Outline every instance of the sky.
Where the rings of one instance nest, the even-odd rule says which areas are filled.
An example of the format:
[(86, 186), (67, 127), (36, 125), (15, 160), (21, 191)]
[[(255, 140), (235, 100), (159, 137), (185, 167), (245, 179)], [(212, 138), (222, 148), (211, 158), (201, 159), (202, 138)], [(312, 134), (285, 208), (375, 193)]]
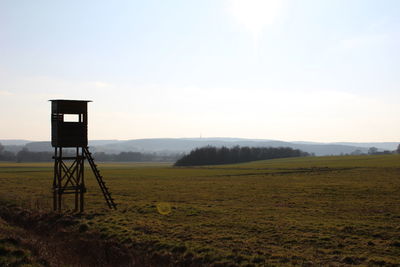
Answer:
[(333, 142), (338, 141), (367, 142), (400, 141), (400, 0), (192, 0), (62, 1), (0, 0), (0, 139), (50, 140), (50, 99), (78, 99), (93, 100), (89, 105), (89, 139), (116, 139), (206, 137), (234, 137), (299, 141)]

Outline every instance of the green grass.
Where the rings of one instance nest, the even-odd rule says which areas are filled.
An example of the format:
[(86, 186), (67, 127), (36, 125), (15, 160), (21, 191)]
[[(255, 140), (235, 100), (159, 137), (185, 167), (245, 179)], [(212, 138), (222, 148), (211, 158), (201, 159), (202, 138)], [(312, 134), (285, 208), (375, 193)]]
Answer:
[[(173, 168), (168, 164), (100, 164), (100, 169), (119, 206), (117, 211), (108, 211), (93, 177), (87, 169), (86, 216), (81, 217), (81, 231), (97, 231), (106, 239), (117, 239), (124, 243), (147, 248), (162, 254), (171, 252), (205, 262), (233, 263), (239, 265), (255, 265), (354, 264), (373, 265), (398, 264), (400, 260), (400, 156), (396, 155), (379, 156), (314, 157), (281, 159), (230, 165)], [(32, 209), (50, 210), (51, 201), (52, 164), (20, 164), (0, 163), (0, 197)], [(66, 208), (73, 208), (72, 202), (66, 201)]]
[(14, 236), (14, 234), (19, 232), (19, 230), (10, 225), (6, 222), (0, 218), (0, 266), (27, 266), (34, 267), (47, 266), (47, 264), (44, 260), (36, 258), (38, 257), (34, 254), (31, 249), (25, 246), (19, 239)]

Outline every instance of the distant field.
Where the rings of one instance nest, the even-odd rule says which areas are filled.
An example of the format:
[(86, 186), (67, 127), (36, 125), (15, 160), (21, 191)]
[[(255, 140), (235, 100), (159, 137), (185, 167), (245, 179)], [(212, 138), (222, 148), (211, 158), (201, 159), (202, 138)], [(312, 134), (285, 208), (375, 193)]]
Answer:
[[(244, 265), (334, 265), (341, 266), (345, 264), (380, 265), (400, 264), (400, 155), (386, 155), (380, 156), (314, 157), (271, 160), (231, 165), (173, 168), (170, 164), (140, 163), (100, 164), (100, 169), (118, 205), (118, 211), (108, 211), (93, 176), (87, 169), (86, 215), (79, 220), (91, 230), (101, 232), (103, 239), (115, 239), (134, 246), (149, 247), (161, 254), (174, 253), (194, 261)], [(51, 202), (52, 164), (42, 163), (22, 164), (0, 163), (0, 198), (33, 209), (49, 210)], [(65, 206), (72, 208), (72, 203), (66, 201)]]

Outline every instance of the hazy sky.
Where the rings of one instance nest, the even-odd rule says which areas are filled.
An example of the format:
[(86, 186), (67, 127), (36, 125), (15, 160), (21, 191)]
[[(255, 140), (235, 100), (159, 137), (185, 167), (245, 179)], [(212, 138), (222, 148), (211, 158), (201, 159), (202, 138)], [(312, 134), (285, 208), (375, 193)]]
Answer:
[(400, 141), (400, 0), (210, 0), (82, 1), (0, 0), (0, 139), (12, 139), (49, 140), (50, 133), (50, 99), (89, 99), (95, 101), (89, 104), (89, 139), (128, 139), (162, 137), (242, 137), (286, 140), (333, 141)]

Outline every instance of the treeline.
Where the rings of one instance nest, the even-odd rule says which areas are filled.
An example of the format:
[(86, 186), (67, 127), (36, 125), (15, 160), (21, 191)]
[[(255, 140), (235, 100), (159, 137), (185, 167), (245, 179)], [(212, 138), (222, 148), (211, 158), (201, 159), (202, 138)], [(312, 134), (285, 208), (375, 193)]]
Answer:
[(15, 162), (47, 162), (52, 161), (52, 156), (53, 158), (54, 153), (48, 152), (33, 152), (26, 149), (24, 149), (20, 151), (16, 154)]
[(211, 165), (235, 163), (245, 162), (270, 159), (293, 157), (310, 156), (310, 154), (306, 152), (288, 147), (242, 147), (236, 146), (232, 148), (223, 147), (219, 148), (211, 146), (199, 148), (193, 150), (188, 154), (176, 161), (175, 166), (184, 166), (207, 165)]
[(4, 146), (0, 143), (0, 161), (14, 161), (15, 159), (15, 154), (9, 151), (6, 151)]
[[(174, 162), (183, 155), (181, 154), (164, 154), (152, 153), (130, 152), (123, 152), (116, 154), (109, 154), (102, 152), (93, 153), (93, 156), (96, 161), (105, 162)], [(25, 148), (18, 152), (19, 153), (14, 153), (9, 151), (5, 151), (3, 146), (0, 143), (0, 161), (25, 162), (49, 162), (53, 160), (54, 152), (36, 152), (30, 151)], [(63, 155), (66, 156), (74, 156), (75, 154), (74, 150), (69, 149), (65, 149)]]
[(118, 154), (108, 154), (103, 152), (93, 153), (94, 160), (102, 162), (171, 162), (175, 161), (183, 155), (180, 154), (166, 154), (152, 153), (130, 152), (121, 152)]

